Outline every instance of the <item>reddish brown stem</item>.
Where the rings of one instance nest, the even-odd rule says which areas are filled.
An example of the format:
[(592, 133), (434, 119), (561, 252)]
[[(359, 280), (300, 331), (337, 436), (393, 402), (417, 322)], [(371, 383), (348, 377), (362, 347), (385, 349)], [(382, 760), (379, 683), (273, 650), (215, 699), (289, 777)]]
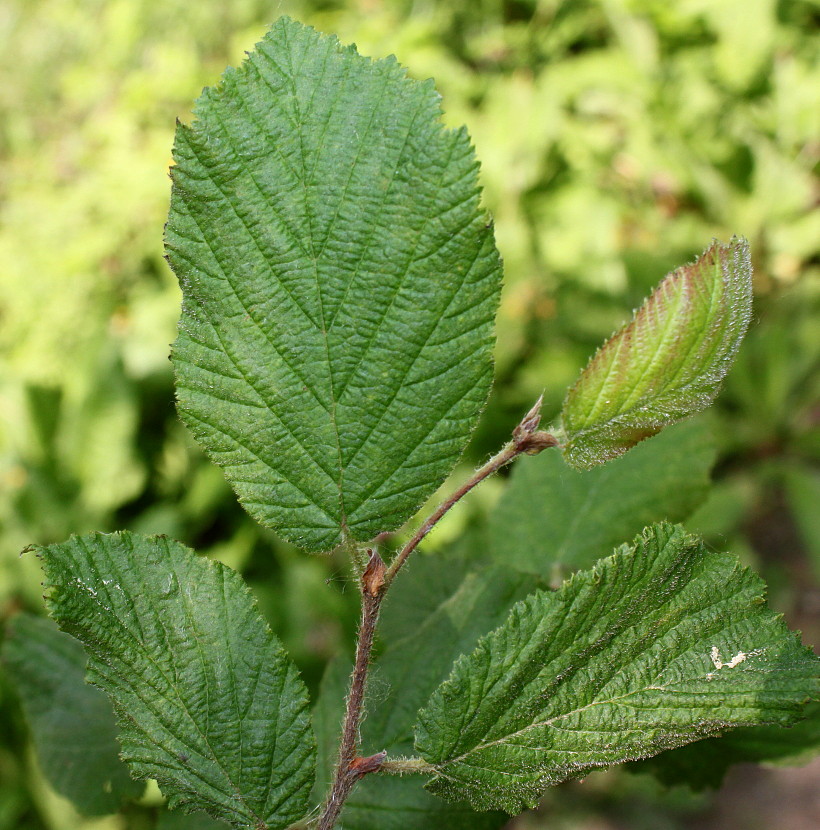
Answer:
[(361, 577), (362, 611), (354, 666), (342, 730), (339, 755), (333, 783), (321, 816), (316, 826), (317, 830), (331, 830), (337, 821), (347, 797), (358, 779), (371, 772), (377, 771), (385, 756), (382, 752), (364, 759), (357, 757), (360, 727), (369, 665), (380, 608), (386, 586), (384, 579), (385, 567), (378, 553), (371, 552), (369, 563)]
[(388, 587), (412, 552), (445, 514), (465, 495), (477, 485), (509, 463), (521, 454), (536, 454), (549, 447), (558, 445), (557, 439), (548, 433), (537, 431), (540, 418), (539, 412), (542, 401), (540, 397), (536, 403), (513, 432), (513, 440), (503, 447), (501, 451), (482, 466), (432, 513), (400, 551), (392, 562), (386, 574), (386, 582)]

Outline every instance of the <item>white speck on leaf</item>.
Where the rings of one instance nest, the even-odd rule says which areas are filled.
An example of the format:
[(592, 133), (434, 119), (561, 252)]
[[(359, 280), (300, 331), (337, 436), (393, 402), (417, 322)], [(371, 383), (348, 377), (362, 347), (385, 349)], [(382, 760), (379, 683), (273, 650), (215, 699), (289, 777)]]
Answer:
[(82, 581), (81, 577), (76, 577), (75, 580), (78, 585), (90, 594), (95, 597), (97, 596), (97, 591), (93, 588)]
[[(740, 651), (728, 661), (724, 662), (721, 657), (720, 649), (716, 646), (712, 646), (710, 653), (711, 660), (716, 670), (718, 671), (725, 668), (729, 669), (734, 668), (744, 662), (750, 657), (759, 654), (763, 650), (756, 650), (748, 653)], [(708, 672), (707, 679), (711, 680), (715, 677), (715, 672)]]

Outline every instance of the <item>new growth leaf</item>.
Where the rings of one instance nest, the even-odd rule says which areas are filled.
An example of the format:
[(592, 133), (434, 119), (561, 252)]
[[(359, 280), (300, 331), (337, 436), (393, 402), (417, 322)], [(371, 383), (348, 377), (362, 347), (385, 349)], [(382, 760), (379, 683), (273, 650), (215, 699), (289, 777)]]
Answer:
[(613, 336), (596, 353), (566, 397), (561, 416), (566, 438), (562, 451), (569, 464), (586, 470), (624, 453), (640, 441), (660, 431), (665, 426), (706, 408), (716, 395), (745, 334), (751, 314), (752, 286), (749, 246), (745, 239), (733, 239), (728, 245), (715, 241), (696, 261), (669, 274), (635, 314), (632, 320)]

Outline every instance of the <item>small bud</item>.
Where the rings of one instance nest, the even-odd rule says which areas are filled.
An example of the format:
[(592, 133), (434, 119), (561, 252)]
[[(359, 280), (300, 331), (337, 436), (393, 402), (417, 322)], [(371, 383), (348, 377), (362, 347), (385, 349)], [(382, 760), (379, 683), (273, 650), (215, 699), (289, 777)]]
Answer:
[(541, 395), (533, 406), (513, 431), (513, 439), (516, 450), (530, 455), (534, 455), (549, 447), (558, 446), (559, 442), (554, 436), (544, 431), (537, 431), (541, 418), (540, 410), (543, 402), (543, 395)]
[(518, 443), (519, 448), (526, 454), (531, 455), (535, 455), (548, 448), (558, 446), (559, 442), (557, 438), (551, 434), (545, 431), (538, 431), (524, 437)]
[(350, 763), (348, 769), (348, 774), (359, 778), (365, 775), (379, 770), (387, 757), (387, 752), (384, 750), (369, 757), (356, 757)]
[(362, 583), (364, 591), (374, 598), (384, 589), (385, 581), (386, 566), (377, 551), (371, 549), (369, 552), (369, 561), (362, 575)]
[(535, 432), (539, 425), (541, 416), (540, 411), (543, 401), (543, 395), (541, 395), (533, 406), (513, 431), (513, 437), (517, 443), (529, 435)]

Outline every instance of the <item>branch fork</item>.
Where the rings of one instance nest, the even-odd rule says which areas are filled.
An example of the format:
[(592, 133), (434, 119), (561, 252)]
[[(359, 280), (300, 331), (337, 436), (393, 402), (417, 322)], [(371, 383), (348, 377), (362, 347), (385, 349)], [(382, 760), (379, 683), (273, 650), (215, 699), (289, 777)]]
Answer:
[(428, 765), (420, 759), (409, 761), (388, 761), (386, 751), (365, 757), (358, 756), (359, 736), (368, 672), (381, 603), (393, 580), (413, 551), (446, 513), (474, 487), (522, 454), (533, 455), (559, 444), (556, 437), (539, 429), (542, 395), (513, 430), (512, 440), (480, 468), (432, 513), (394, 558), (388, 568), (375, 548), (367, 550), (368, 561), (360, 577), (362, 609), (354, 667), (342, 730), (339, 755), (331, 790), (315, 830), (332, 830), (353, 787), (365, 775), (380, 771), (398, 773), (423, 770)]

